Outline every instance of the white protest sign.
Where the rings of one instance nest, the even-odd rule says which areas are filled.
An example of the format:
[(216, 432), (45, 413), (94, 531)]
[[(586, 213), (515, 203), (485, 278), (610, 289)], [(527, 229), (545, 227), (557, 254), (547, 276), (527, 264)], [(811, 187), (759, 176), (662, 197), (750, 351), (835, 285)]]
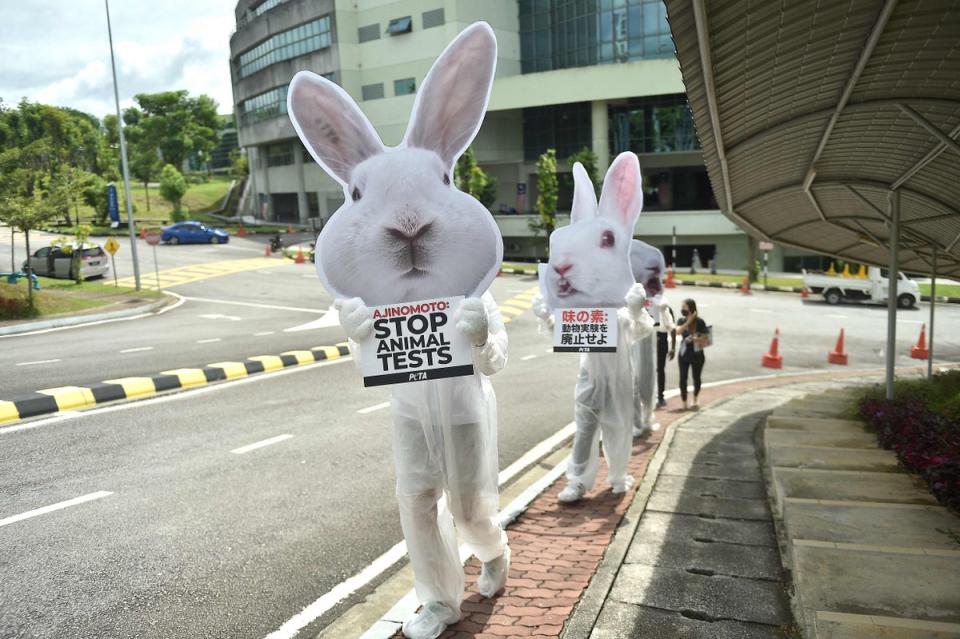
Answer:
[(556, 310), (555, 314), (553, 352), (616, 352), (618, 335), (617, 308), (577, 308)]
[(471, 347), (466, 338), (455, 326), (454, 315), (464, 297), (454, 297), (373, 307), (373, 330), (370, 336), (361, 342), (361, 364), (365, 387), (421, 381), (473, 374)]

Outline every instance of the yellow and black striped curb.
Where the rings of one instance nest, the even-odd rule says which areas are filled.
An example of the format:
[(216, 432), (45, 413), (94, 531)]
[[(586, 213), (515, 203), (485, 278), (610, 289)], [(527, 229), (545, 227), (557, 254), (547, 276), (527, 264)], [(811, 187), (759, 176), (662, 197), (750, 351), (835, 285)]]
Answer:
[(305, 350), (290, 351), (274, 356), (269, 355), (249, 357), (244, 361), (228, 361), (213, 363), (201, 368), (184, 368), (166, 371), (152, 376), (119, 378), (82, 386), (66, 386), (41, 390), (7, 400), (0, 399), (0, 425), (5, 425), (28, 418), (88, 407), (125, 399), (141, 399), (166, 391), (192, 388), (220, 381), (232, 380), (282, 369), (342, 358), (351, 355), (347, 343), (339, 343), (333, 346), (320, 346)]

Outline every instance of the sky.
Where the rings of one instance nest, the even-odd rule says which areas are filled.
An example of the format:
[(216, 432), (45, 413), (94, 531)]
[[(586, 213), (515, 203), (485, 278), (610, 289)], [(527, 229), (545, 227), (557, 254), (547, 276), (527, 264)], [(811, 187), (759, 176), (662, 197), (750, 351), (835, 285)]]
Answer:
[[(0, 0), (0, 99), (9, 106), (25, 97), (31, 101), (74, 108), (100, 117), (115, 112), (106, 21), (103, 0)], [(121, 108), (134, 105), (134, 94), (186, 89), (194, 96), (205, 92), (218, 102), (220, 114), (232, 112), (232, 96), (229, 66), (229, 39), (235, 28), (234, 8), (237, 0), (111, 0), (110, 6)]]

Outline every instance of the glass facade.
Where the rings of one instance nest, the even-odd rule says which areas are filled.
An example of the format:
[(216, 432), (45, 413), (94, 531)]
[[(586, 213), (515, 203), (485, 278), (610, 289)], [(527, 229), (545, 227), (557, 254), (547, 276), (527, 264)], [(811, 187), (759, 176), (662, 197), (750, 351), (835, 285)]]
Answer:
[(684, 151), (695, 151), (700, 148), (695, 132), (693, 120), (684, 95), (668, 95), (632, 99), (626, 104), (609, 107), (609, 138), (611, 154), (615, 154), (626, 151), (632, 151), (636, 153), (654, 153)]
[(415, 78), (405, 78), (405, 79), (394, 80), (394, 93), (396, 96), (409, 95), (415, 93), (416, 87)]
[(562, 161), (585, 146), (591, 148), (591, 106), (589, 102), (583, 102), (523, 109), (523, 128), (524, 158), (528, 161), (534, 161), (550, 147), (556, 150), (558, 160)]
[(292, 29), (275, 34), (239, 56), (239, 76), (243, 78), (276, 63), (329, 47), (332, 41), (331, 30), (331, 17), (327, 15)]
[(272, 167), (292, 165), (295, 161), (294, 156), (294, 146), (288, 141), (267, 145), (266, 148), (266, 163), (268, 167)]
[(642, 168), (642, 173), (645, 211), (677, 211), (714, 210), (719, 208), (716, 201), (711, 187), (706, 169), (703, 165), (693, 166)]
[(519, 9), (522, 73), (528, 73), (599, 64), (625, 62), (642, 59), (671, 57), (675, 54), (663, 0), (519, 0)]
[(243, 125), (251, 125), (287, 113), (287, 106), (286, 102), (288, 86), (283, 85), (248, 99), (240, 103), (240, 120)]

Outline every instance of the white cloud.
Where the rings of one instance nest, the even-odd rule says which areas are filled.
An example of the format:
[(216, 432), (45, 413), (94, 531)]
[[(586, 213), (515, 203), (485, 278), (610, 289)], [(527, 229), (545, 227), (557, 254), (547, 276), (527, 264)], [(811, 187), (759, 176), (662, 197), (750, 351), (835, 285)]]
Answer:
[[(32, 0), (28, 3), (2, 3), (0, 13), (0, 96), (6, 103), (15, 103), (21, 98), (84, 110), (100, 117), (114, 111), (109, 52), (102, 0), (72, 0), (68, 3), (52, 0)], [(207, 93), (219, 103), (221, 113), (233, 110), (229, 66), (229, 38), (234, 29), (234, 0), (152, 0), (113, 0), (111, 11), (121, 107), (132, 106), (134, 94), (184, 89), (193, 94)]]

